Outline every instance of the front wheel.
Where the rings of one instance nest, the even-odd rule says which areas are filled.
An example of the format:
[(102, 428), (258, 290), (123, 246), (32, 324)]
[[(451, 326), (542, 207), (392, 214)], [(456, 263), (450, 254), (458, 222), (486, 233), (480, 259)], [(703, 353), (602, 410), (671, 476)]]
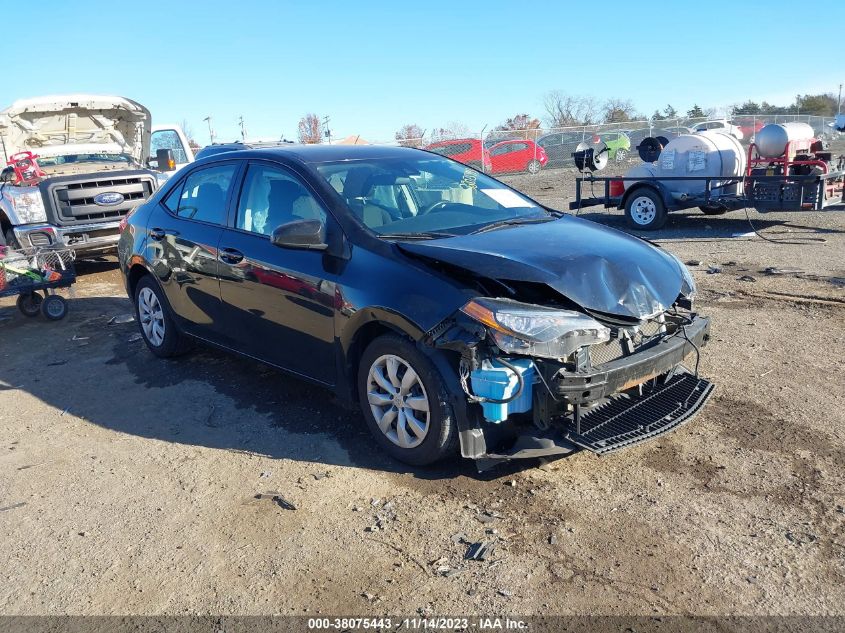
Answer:
[(41, 303), (40, 309), (43, 316), (49, 320), (55, 321), (63, 319), (67, 314), (68, 308), (67, 301), (60, 295), (53, 294), (47, 296)]
[(667, 212), (662, 199), (656, 191), (644, 188), (635, 191), (628, 197), (625, 208), (625, 214), (628, 225), (632, 228), (642, 230), (658, 230), (664, 225), (667, 219)]
[(628, 151), (624, 149), (618, 149), (616, 152), (615, 159), (617, 162), (621, 162), (626, 160), (628, 156)]
[(542, 167), (541, 161), (533, 159), (527, 164), (527, 168), (528, 173), (535, 174), (539, 173)]
[(437, 461), (454, 452), (457, 442), (457, 431), (454, 414), (448, 400), (445, 384), (439, 372), (431, 361), (411, 343), (397, 335), (385, 335), (376, 339), (367, 347), (360, 361), (358, 376), (358, 392), (361, 408), (368, 427), (376, 441), (384, 451), (400, 461), (413, 465), (426, 465)]

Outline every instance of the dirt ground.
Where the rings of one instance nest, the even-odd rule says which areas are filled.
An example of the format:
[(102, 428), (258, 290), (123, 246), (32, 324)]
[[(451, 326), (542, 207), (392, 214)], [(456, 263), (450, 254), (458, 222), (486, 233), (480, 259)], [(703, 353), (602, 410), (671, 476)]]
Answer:
[[(585, 452), (550, 463), (527, 462), (479, 476), (472, 463), (456, 460), (434, 468), (413, 469), (391, 461), (375, 449), (358, 414), (339, 407), (326, 392), (245, 360), (202, 349), (174, 362), (157, 360), (138, 339), (135, 323), (109, 323), (131, 310), (113, 261), (83, 264), (68, 318), (57, 324), (21, 316), (8, 299), (0, 301), (0, 608), (3, 614), (675, 614), (845, 614), (845, 291), (845, 213), (750, 215), (767, 237), (801, 244), (769, 243), (751, 234), (743, 211), (717, 217), (679, 213), (656, 238), (690, 265), (700, 287), (698, 308), (712, 317), (713, 339), (703, 352), (700, 371), (717, 384), (716, 394), (697, 419), (664, 437), (601, 459)], [(566, 172), (546, 172), (534, 186), (561, 207), (571, 193)], [(497, 541), (495, 552), (485, 561), (464, 561), (465, 541)], [(621, 214), (596, 212), (585, 216), (621, 228)], [(296, 509), (280, 507), (270, 493), (279, 494)], [(765, 274), (771, 267), (793, 272)]]

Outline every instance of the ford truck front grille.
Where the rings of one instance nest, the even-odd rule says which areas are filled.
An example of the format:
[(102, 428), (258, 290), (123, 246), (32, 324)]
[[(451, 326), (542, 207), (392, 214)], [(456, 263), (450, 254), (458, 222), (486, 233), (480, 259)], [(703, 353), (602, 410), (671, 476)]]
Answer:
[[(116, 178), (105, 178), (87, 181), (78, 181), (63, 183), (51, 190), (59, 221), (63, 224), (119, 220), (134, 208), (150, 197), (155, 188), (153, 177), (145, 174)], [(120, 194), (116, 203), (109, 204), (97, 203), (96, 198), (102, 194)]]

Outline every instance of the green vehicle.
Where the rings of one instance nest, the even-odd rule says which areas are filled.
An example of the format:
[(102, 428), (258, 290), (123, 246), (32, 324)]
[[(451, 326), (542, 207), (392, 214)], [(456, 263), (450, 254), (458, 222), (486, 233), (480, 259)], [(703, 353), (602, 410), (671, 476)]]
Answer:
[(623, 132), (602, 132), (597, 135), (601, 141), (608, 147), (608, 156), (610, 160), (623, 161), (627, 158), (631, 148), (631, 139)]

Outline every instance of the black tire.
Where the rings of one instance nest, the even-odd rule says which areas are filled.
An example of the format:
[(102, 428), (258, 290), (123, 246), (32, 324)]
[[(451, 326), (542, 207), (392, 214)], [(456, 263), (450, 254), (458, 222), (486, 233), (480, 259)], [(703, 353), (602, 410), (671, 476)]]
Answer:
[(68, 309), (68, 305), (66, 300), (62, 296), (53, 294), (55, 295), (49, 295), (41, 302), (40, 309), (43, 316), (49, 320), (56, 321), (63, 319), (67, 315)]
[(616, 162), (622, 162), (626, 160), (628, 156), (628, 149), (621, 148), (616, 151), (615, 158)]
[[(133, 299), (135, 316), (142, 338), (152, 353), (161, 358), (170, 358), (184, 353), (190, 349), (189, 339), (177, 327), (170, 307), (162, 290), (152, 276), (146, 275), (139, 280), (136, 286)], [(139, 298), (145, 290), (152, 292), (161, 308), (163, 331), (163, 338), (159, 344), (149, 338), (143, 326)]]
[(533, 159), (526, 165), (526, 170), (528, 173), (536, 175), (542, 170), (542, 164), (539, 160)]
[(638, 188), (630, 193), (626, 201), (625, 210), (626, 221), (631, 228), (650, 231), (662, 228), (667, 221), (667, 212), (663, 200), (657, 192), (650, 188)]
[[(362, 413), (368, 427), (379, 446), (387, 453), (399, 461), (417, 466), (430, 464), (456, 453), (458, 434), (454, 413), (449, 402), (448, 393), (443, 379), (433, 363), (409, 341), (397, 335), (388, 334), (378, 337), (366, 348), (360, 360), (358, 374), (358, 392)], [(416, 447), (404, 448), (393, 441), (380, 429), (369, 401), (370, 370), (375, 363), (386, 356), (397, 357), (415, 372), (424, 390), (423, 395), (428, 403), (428, 426), (422, 440)], [(398, 416), (389, 430), (398, 435), (396, 427)], [(386, 408), (396, 410), (394, 406)]]
[(0, 246), (7, 246), (12, 249), (20, 249), (20, 245), (11, 228), (5, 229), (0, 228)]
[(702, 206), (698, 208), (706, 215), (711, 216), (716, 216), (723, 215), (727, 213), (727, 209), (719, 207), (710, 207)]
[(41, 294), (34, 292), (29, 293), (23, 293), (19, 295), (16, 301), (16, 304), (21, 313), (28, 317), (36, 317), (40, 312), (41, 305), (44, 300)]

